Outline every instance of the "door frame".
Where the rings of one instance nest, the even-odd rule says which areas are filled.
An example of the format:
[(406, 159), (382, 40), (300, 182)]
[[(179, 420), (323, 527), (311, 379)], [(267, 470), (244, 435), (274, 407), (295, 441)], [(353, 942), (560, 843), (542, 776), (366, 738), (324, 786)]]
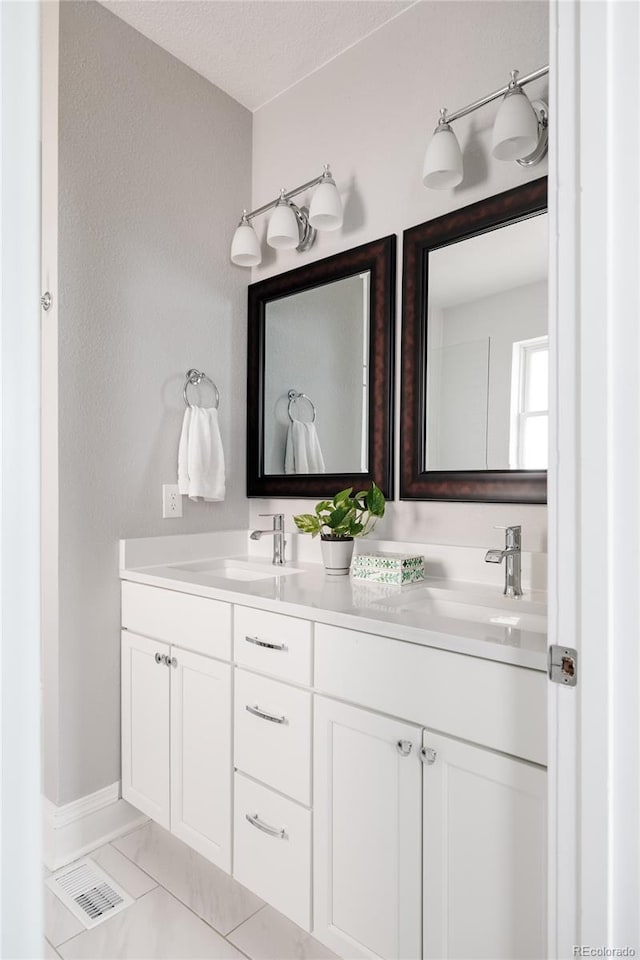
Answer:
[[(40, 3), (0, 3), (0, 76), (3, 91), (7, 91), (0, 104), (0, 135), (2, 140), (0, 209), (1, 287), (0, 337), (0, 519), (2, 550), (0, 561), (0, 752), (2, 763), (0, 794), (0, 954), (4, 957), (33, 957), (42, 955), (42, 880), (40, 822), (40, 581), (39, 576), (40, 308)], [(30, 905), (29, 922), (25, 922), (25, 903)]]
[[(640, 392), (638, 388), (640, 289), (640, 190), (637, 171), (640, 141), (640, 8), (627, 2), (592, 3), (587, 0), (553, 0), (551, 22), (550, 304), (552, 425), (549, 482), (549, 640), (578, 649), (578, 684), (574, 689), (549, 683), (549, 957), (574, 957), (574, 947), (639, 948), (640, 750), (639, 678), (640, 486)], [(619, 150), (611, 146), (623, 130)]]

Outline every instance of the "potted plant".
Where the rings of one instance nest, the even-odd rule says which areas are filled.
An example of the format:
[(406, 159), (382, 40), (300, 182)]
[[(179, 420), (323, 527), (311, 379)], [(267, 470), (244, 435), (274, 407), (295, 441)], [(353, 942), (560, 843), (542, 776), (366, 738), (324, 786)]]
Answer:
[(347, 488), (336, 494), (332, 500), (322, 500), (316, 505), (314, 514), (302, 514), (293, 517), (294, 521), (301, 532), (311, 534), (314, 538), (320, 535), (323, 560), (328, 575), (348, 575), (354, 548), (354, 538), (365, 536), (373, 530), (377, 520), (385, 514), (385, 497), (377, 485), (372, 481), (370, 489), (352, 494), (353, 488)]

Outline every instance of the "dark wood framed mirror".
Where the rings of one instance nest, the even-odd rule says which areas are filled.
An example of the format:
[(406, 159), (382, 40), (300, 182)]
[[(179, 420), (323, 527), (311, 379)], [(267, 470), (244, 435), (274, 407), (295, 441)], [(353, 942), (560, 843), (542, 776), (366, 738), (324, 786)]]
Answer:
[(247, 497), (330, 497), (347, 486), (363, 489), (374, 479), (388, 499), (393, 496), (393, 412), (396, 237), (389, 236), (250, 285), (248, 300), (247, 462)]
[(547, 178), (545, 177), (405, 230), (403, 252), (403, 292), (400, 499), (500, 502), (546, 503), (546, 472), (548, 443)]

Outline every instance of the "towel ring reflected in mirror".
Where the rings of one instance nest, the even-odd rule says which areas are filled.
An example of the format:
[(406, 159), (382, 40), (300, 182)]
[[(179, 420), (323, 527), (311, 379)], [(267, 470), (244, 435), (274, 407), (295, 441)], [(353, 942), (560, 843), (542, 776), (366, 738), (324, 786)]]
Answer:
[[(250, 284), (248, 296), (247, 437), (247, 496), (265, 498), (323, 498), (348, 487), (363, 490), (374, 480), (388, 498), (393, 497), (393, 403), (395, 286), (396, 266), (394, 236), (388, 236)], [(300, 422), (316, 427), (325, 467), (320, 473), (287, 473), (285, 469), (288, 432)], [(318, 336), (322, 335), (322, 350), (316, 348)], [(312, 414), (312, 403), (319, 415)]]
[(218, 410), (220, 402), (220, 396), (218, 388), (208, 375), (194, 368), (187, 371), (183, 392), (184, 402), (187, 407), (192, 406), (189, 401), (187, 392), (189, 385), (197, 385), (204, 381), (210, 385), (214, 392), (215, 396), (215, 400), (214, 407)]
[[(304, 392), (300, 392), (290, 389), (287, 394), (289, 402), (288, 405), (288, 414), (289, 418), (292, 423), (296, 420), (299, 422), (310, 422), (315, 423), (317, 414), (316, 407), (312, 400)], [(300, 400), (306, 400), (310, 407), (312, 412), (312, 417), (311, 421), (301, 421), (299, 417), (294, 417), (292, 412), (294, 404)]]

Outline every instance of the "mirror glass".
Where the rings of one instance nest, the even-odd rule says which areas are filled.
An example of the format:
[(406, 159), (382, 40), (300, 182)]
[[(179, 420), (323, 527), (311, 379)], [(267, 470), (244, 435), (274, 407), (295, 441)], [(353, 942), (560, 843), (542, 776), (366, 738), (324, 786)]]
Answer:
[(371, 272), (368, 271), (268, 301), (264, 306), (264, 471), (266, 475), (301, 474), (350, 474), (368, 471), (368, 386), (370, 295)]
[(543, 470), (547, 468), (548, 406), (547, 213), (542, 213), (429, 251), (427, 261), (428, 279), (426, 375), (426, 414), (424, 426), (425, 471)]

